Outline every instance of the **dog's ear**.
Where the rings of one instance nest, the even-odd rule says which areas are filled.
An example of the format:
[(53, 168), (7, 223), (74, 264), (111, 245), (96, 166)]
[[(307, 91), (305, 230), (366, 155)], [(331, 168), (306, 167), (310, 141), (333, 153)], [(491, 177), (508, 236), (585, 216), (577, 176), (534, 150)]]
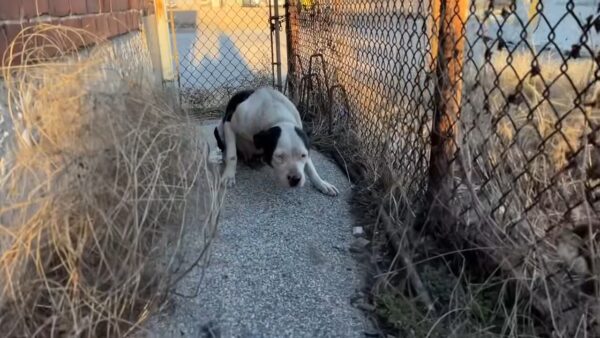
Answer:
[(266, 130), (264, 130), (254, 135), (253, 138), (254, 144), (257, 149), (262, 149), (266, 150), (271, 147), (274, 149), (281, 134), (281, 128), (276, 126)]
[(267, 130), (262, 131), (254, 135), (253, 138), (254, 144), (256, 149), (263, 149), (263, 157), (265, 161), (268, 165), (271, 165), (273, 154), (277, 146), (278, 140), (281, 134), (281, 128), (276, 126), (271, 128)]
[(297, 127), (295, 127), (295, 131), (299, 137), (300, 137), (304, 144), (307, 150), (310, 149), (310, 142), (309, 137), (307, 133), (301, 129)]

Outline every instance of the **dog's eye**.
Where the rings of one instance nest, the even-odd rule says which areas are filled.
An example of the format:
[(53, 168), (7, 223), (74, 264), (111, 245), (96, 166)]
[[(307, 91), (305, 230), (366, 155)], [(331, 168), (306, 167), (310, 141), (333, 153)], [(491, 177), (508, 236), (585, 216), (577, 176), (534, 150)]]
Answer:
[(301, 156), (302, 158), (306, 158), (308, 156), (306, 154), (302, 154)]

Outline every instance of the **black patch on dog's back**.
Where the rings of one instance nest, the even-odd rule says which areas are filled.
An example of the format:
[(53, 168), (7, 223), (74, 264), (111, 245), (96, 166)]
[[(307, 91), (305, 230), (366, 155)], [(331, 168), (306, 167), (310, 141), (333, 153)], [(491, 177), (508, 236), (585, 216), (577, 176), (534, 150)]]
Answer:
[(308, 137), (306, 133), (301, 129), (297, 127), (294, 127), (295, 131), (299, 137), (300, 137), (304, 144), (307, 150), (309, 150), (310, 144), (309, 138)]
[(281, 127), (276, 126), (266, 130), (262, 131), (254, 135), (253, 138), (254, 144), (257, 149), (262, 149), (264, 161), (270, 166), (272, 161), (273, 153), (277, 145), (279, 138), (281, 134)]
[(214, 130), (214, 135), (217, 142), (218, 148), (223, 152), (225, 152), (225, 145), (223, 141), (221, 139), (218, 132), (218, 128), (216, 126)]
[(234, 113), (238, 106), (240, 104), (245, 101), (248, 97), (254, 93), (254, 90), (246, 90), (235, 93), (229, 101), (226, 107), (225, 116), (223, 117), (223, 121), (231, 121), (232, 118)]

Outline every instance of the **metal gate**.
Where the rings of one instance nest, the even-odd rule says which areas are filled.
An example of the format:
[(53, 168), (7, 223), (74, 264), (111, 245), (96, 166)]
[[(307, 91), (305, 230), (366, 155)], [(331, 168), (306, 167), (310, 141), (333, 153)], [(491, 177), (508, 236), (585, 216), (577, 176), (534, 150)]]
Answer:
[(285, 73), (286, 55), (280, 51), (286, 50), (285, 34), (280, 32), (282, 26), (283, 0), (172, 0), (167, 2), (167, 7), (174, 63), (182, 103), (196, 111), (201, 111), (222, 108), (232, 94), (238, 90), (266, 85), (272, 85), (281, 89)]

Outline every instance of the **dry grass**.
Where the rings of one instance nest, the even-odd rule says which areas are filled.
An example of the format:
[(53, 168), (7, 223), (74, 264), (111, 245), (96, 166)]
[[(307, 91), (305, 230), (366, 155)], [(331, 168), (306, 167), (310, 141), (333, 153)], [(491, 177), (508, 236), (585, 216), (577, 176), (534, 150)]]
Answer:
[[(437, 227), (428, 227), (429, 215), (420, 216), (425, 204), (413, 186), (427, 173), (408, 169), (418, 167), (417, 148), (429, 139), (415, 129), (414, 111), (400, 114), (396, 123), (382, 122), (378, 109), (367, 104), (375, 98), (384, 103), (386, 98), (361, 89), (351, 77), (339, 79), (350, 92), (350, 107), (341, 107), (340, 101), (330, 103), (334, 116), (349, 115), (346, 119), (334, 120), (334, 135), (327, 135), (327, 111), (321, 111), (319, 103), (308, 104), (317, 146), (334, 155), (344, 170), (355, 173), (356, 194), (354, 200), (360, 225), (368, 225), (373, 247), (376, 281), (371, 299), (384, 330), (405, 337), (527, 337), (550, 334), (562, 337), (594, 337), (598, 318), (597, 222), (600, 206), (597, 201), (599, 157), (597, 130), (600, 119), (597, 86), (593, 83), (597, 65), (590, 59), (571, 59), (565, 68), (556, 56), (545, 55), (537, 59), (539, 73), (533, 70), (531, 53), (514, 53), (508, 60), (506, 53), (496, 52), (490, 62), (476, 72), (471, 68), (466, 69), (459, 142), (461, 151), (454, 163), (455, 174), (452, 200), (448, 205), (446, 222)], [(435, 302), (435, 311), (428, 311), (422, 296), (412, 283), (409, 271), (415, 268)], [(381, 212), (387, 213), (397, 227), (395, 237), (403, 255), (390, 246), (390, 237), (385, 235)], [(380, 152), (381, 139), (393, 139), (398, 152)], [(308, 101), (318, 101), (320, 96), (313, 94)], [(390, 161), (385, 154), (389, 154), (399, 162)], [(408, 255), (410, 267), (402, 263)]]
[[(341, 120), (335, 121), (332, 135), (327, 134), (328, 123), (318, 111), (308, 108), (308, 123), (314, 134), (312, 141), (317, 148), (335, 158), (340, 167), (349, 174), (355, 187), (352, 202), (357, 224), (365, 227), (371, 244), (370, 266), (373, 284), (368, 299), (374, 308), (365, 314), (374, 318), (380, 333), (400, 337), (502, 337), (502, 322), (509, 319), (507, 313), (499, 313), (502, 309), (502, 301), (491, 300), (488, 294), (496, 290), (495, 286), (475, 280), (466, 274), (466, 261), (459, 252), (447, 253), (436, 247), (434, 237), (415, 231), (419, 221), (418, 216), (422, 205), (411, 200), (414, 193), (407, 183), (407, 175), (398, 172), (385, 157), (372, 156), (375, 152), (363, 145), (364, 140), (356, 134), (349, 121)], [(383, 212), (396, 226), (395, 232), (386, 232)], [(424, 293), (413, 285), (416, 272), (429, 299), (423, 298)], [(455, 276), (453, 266), (458, 262), (464, 264)], [(428, 310), (429, 300), (433, 299), (434, 310)], [(340, 107), (338, 102), (332, 107)]]
[[(370, 228), (377, 280), (371, 300), (389, 332), (405, 337), (530, 336), (535, 335), (565, 337), (599, 336), (600, 316), (598, 254), (600, 167), (598, 60), (584, 56), (593, 34), (584, 29), (580, 57), (574, 45), (571, 56), (541, 51), (534, 63), (534, 53), (521, 42), (510, 56), (485, 35), (507, 36), (520, 27), (517, 16), (509, 6), (528, 9), (511, 1), (473, 1), (469, 7), (470, 16), (466, 34), (464, 85), (457, 139), (459, 151), (451, 166), (451, 200), (445, 200), (433, 215), (428, 207), (438, 195), (427, 195), (431, 136), (436, 77), (425, 80), (430, 43), (423, 32), (418, 32), (421, 22), (407, 17), (392, 28), (385, 25), (396, 18), (398, 5), (391, 1), (392, 9), (369, 1), (354, 5), (347, 1), (328, 16), (305, 16), (298, 26), (298, 46), (294, 47), (306, 65), (311, 54), (321, 53), (327, 65), (328, 85), (341, 85), (348, 93), (350, 104), (342, 110), (350, 117), (335, 122), (334, 133), (317, 141), (338, 158), (343, 168), (359, 171), (355, 201), (360, 224)], [(327, 122), (328, 109), (313, 109), (317, 126)], [(569, 48), (559, 43), (564, 37), (548, 36), (548, 48)], [(396, 228), (390, 236), (381, 235), (387, 232), (382, 214), (386, 213)], [(311, 106), (333, 107), (333, 117), (339, 117), (338, 103), (327, 102)], [(416, 269), (427, 289), (422, 291), (411, 275)], [(533, 39), (533, 23), (522, 30), (521, 37)], [(428, 311), (427, 298), (433, 298), (436, 311)], [(493, 13), (492, 24), (482, 22)], [(310, 73), (301, 68), (298, 77)], [(346, 19), (348, 11), (358, 13)]]
[[(467, 101), (460, 124), (464, 136), (460, 145), (462, 150), (456, 164), (459, 171), (457, 193), (452, 203), (453, 212), (467, 227), (457, 234), (474, 247), (495, 248), (485, 252), (526, 290), (532, 306), (541, 311), (555, 333), (562, 336), (594, 334), (597, 311), (597, 280), (599, 272), (593, 262), (597, 259), (595, 238), (598, 230), (598, 214), (600, 206), (593, 196), (597, 194), (598, 179), (592, 169), (598, 155), (597, 134), (600, 112), (597, 105), (588, 103), (596, 101), (597, 91), (593, 77), (598, 67), (592, 59), (568, 60), (565, 68), (557, 56), (548, 55), (537, 59), (537, 68), (530, 53), (515, 53), (509, 59), (505, 53), (497, 53), (478, 78), (466, 73), (466, 88), (475, 88), (465, 94)], [(487, 104), (491, 114), (481, 114)], [(478, 82), (480, 86), (474, 87), (472, 82)], [(498, 85), (492, 83), (497, 77)]]
[(23, 60), (17, 65), (3, 69), (4, 82), (8, 92), (9, 109), (15, 133), (6, 172), (0, 179), (0, 286), (0, 329), (5, 337), (124, 336), (132, 332), (160, 303), (179, 276), (168, 275), (174, 260), (164, 254), (174, 254), (186, 229), (183, 221), (190, 197), (200, 194), (207, 200), (203, 228), (210, 233), (214, 228), (220, 200), (215, 178), (206, 165), (207, 153), (199, 132), (183, 113), (174, 109), (162, 90), (154, 87), (144, 71), (122, 73), (134, 60), (117, 58), (111, 46), (101, 43), (86, 55), (73, 55), (46, 61), (46, 57), (75, 51), (80, 44), (77, 39), (96, 39), (81, 31), (49, 26), (40, 26), (23, 32), (17, 41), (24, 49), (13, 48), (7, 58)]

